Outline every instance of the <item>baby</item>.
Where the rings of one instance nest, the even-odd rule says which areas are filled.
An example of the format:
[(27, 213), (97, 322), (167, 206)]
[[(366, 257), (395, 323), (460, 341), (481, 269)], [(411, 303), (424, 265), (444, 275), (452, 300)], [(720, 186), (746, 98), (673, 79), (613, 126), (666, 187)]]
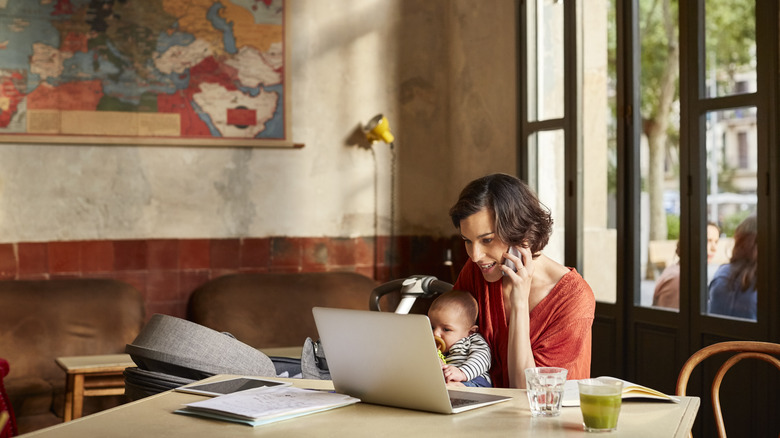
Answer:
[(468, 386), (491, 387), (492, 383), (489, 374), (491, 359), (490, 349), (486, 341), (478, 332), (477, 319), (478, 307), (475, 298), (466, 291), (454, 290), (443, 294), (434, 300), (430, 307), (428, 314), (434, 335), (444, 340), (445, 346), (442, 352), (445, 356), (446, 363), (442, 368), (446, 382)]

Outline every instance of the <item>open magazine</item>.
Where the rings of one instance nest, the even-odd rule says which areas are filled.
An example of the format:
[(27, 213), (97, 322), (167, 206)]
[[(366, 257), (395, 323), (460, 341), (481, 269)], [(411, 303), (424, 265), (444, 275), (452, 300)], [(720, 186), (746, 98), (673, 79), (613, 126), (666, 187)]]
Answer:
[[(652, 399), (679, 403), (679, 398), (665, 394), (659, 391), (634, 383), (612, 377), (604, 376), (606, 378), (621, 380), (623, 384), (622, 399), (628, 399), (635, 398)], [(577, 380), (568, 380), (564, 386), (564, 392), (562, 402), (562, 406), (579, 406), (580, 402), (579, 397), (578, 385)]]
[(174, 412), (181, 414), (192, 415), (246, 424), (256, 426), (324, 411), (357, 403), (359, 399), (337, 393), (303, 389), (290, 386), (258, 387), (187, 404)]

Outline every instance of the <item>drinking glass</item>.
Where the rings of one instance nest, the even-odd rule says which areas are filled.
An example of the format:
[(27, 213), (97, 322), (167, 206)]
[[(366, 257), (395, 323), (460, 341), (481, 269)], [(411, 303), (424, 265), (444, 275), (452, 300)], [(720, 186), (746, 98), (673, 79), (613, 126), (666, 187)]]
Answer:
[(532, 415), (536, 417), (538, 416), (549, 417), (560, 415), (563, 390), (567, 375), (567, 369), (556, 367), (536, 367), (525, 369), (527, 394)]
[(578, 381), (580, 404), (584, 425), (584, 429), (589, 432), (606, 432), (616, 430), (622, 399), (622, 390), (623, 382), (615, 379), (598, 378), (596, 379), (586, 379)]

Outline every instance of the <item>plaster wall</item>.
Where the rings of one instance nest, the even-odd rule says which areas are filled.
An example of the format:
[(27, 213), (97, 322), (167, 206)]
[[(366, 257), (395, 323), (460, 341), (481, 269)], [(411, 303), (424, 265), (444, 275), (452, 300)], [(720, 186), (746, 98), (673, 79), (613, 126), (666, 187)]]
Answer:
[[(292, 80), (292, 140), (305, 146), (297, 149), (0, 144), (0, 242), (40, 242), (86, 240), (225, 238), (281, 236), (357, 237), (396, 234), (442, 236), (454, 234), (446, 212), (464, 183), (487, 172), (516, 172), (516, 4), (510, 1), (388, 0), (289, 0), (289, 15)], [(393, 149), (383, 144), (367, 145), (358, 128), (378, 112), (387, 115), (396, 138)]]

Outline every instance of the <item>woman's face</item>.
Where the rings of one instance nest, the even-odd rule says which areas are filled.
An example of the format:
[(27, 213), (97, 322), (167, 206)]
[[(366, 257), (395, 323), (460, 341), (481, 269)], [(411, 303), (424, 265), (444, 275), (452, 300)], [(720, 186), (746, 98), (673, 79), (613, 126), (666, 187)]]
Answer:
[(503, 254), (508, 251), (509, 245), (498, 238), (494, 230), (495, 222), (492, 212), (484, 209), (460, 221), (460, 232), (465, 244), (466, 251), (473, 262), (478, 265), (486, 281), (493, 282), (500, 280), (503, 274), (500, 267), (504, 259)]
[(712, 262), (717, 252), (719, 237), (719, 232), (718, 228), (712, 225), (707, 225), (707, 255), (708, 263)]

